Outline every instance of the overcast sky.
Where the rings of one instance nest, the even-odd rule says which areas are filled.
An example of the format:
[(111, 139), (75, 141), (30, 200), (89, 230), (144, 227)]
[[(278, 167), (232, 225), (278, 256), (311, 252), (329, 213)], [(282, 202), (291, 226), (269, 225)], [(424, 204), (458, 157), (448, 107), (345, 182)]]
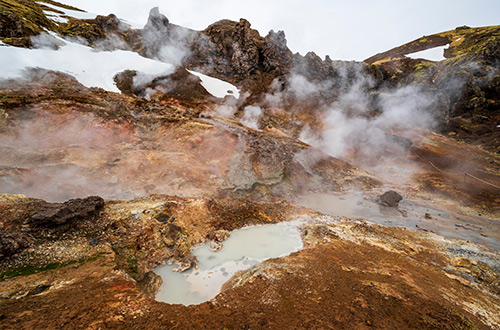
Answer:
[(82, 0), (58, 0), (97, 14), (115, 13), (119, 17), (142, 26), (147, 20), (149, 10), (155, 6), (173, 23), (201, 31), (212, 23), (224, 18), (236, 20), (244, 16), (263, 36), (271, 29), (285, 31), (290, 50), (304, 54), (312, 50), (323, 57), (328, 53), (332, 59), (361, 60), (422, 36), (453, 29), (461, 25), (477, 26), (500, 25), (500, 0), (343, 0), (257, 0), (247, 1), (223, 0)]

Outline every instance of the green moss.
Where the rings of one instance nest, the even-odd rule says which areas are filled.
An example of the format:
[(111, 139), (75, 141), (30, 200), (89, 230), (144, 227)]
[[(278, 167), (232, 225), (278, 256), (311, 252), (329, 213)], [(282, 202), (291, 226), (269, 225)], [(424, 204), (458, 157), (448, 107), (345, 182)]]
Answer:
[(9, 270), (1, 274), (0, 275), (0, 281), (3, 281), (7, 279), (19, 276), (26, 276), (45, 271), (57, 269), (68, 265), (76, 263), (76, 261), (65, 263), (52, 263), (42, 266), (37, 267), (32, 265), (28, 266), (21, 267), (16, 269)]
[(3, 23), (3, 27), (0, 31), (0, 37), (5, 38), (14, 38), (27, 37), (39, 34), (46, 29), (51, 30), (57, 29), (55, 23), (48, 19), (38, 4), (33, 1), (23, 0), (0, 0), (0, 16)]
[(76, 37), (80, 37), (85, 39), (91, 43), (97, 40), (102, 39), (106, 37), (106, 32), (99, 26), (97, 24), (95, 20), (83, 20), (70, 18), (68, 22), (60, 24), (58, 30), (59, 33), (64, 36)]
[(429, 68), (430, 67), (434, 66), (434, 63), (429, 61), (424, 61), (418, 64), (414, 67), (414, 72), (417, 72), (425, 70)]
[(107, 254), (104, 252), (100, 252), (95, 255), (90, 257), (72, 261), (60, 263), (50, 263), (42, 266), (38, 265), (28, 265), (13, 269), (8, 270), (0, 274), (0, 282), (4, 281), (10, 278), (21, 276), (26, 276), (42, 272), (59, 269), (70, 265), (77, 264), (81, 265), (98, 260), (102, 255)]

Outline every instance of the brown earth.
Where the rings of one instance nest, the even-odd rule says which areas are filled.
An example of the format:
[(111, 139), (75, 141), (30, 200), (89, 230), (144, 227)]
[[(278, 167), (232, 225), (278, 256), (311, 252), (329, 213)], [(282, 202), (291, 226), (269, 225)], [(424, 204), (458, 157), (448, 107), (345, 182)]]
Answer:
[[(155, 281), (141, 281), (129, 267), (133, 259), (123, 263), (124, 254), (133, 253), (139, 269), (149, 270), (170, 252), (176, 253), (182, 245), (166, 250), (160, 242), (169, 240), (168, 230), (155, 219), (164, 211), (174, 215), (182, 233), (176, 237), (176, 241), (202, 239), (204, 233), (221, 228), (231, 229), (253, 223), (265, 223), (307, 215), (317, 220), (324, 219), (307, 210), (284, 204), (250, 204), (246, 201), (209, 201), (181, 199), (158, 196), (134, 201), (108, 203), (96, 223), (106, 224), (97, 245), (93, 246), (69, 239), (64, 240), (67, 250), (78, 251), (73, 263), (60, 264), (50, 269), (40, 269), (30, 275), (4, 278), (1, 284), (0, 316), (2, 329), (58, 328), (75, 329), (107, 329), (111, 328), (130, 329), (183, 329), (196, 328), (219, 329), (267, 329), (284, 328), (295, 329), (390, 328), (447, 329), (494, 329), (499, 327), (498, 255), (484, 248), (459, 241), (447, 241), (440, 237), (396, 228), (389, 228), (352, 221), (346, 218), (337, 223), (327, 224), (320, 222), (307, 225), (303, 232), (306, 249), (288, 257), (269, 260), (237, 275), (225, 285), (223, 292), (209, 302), (191, 306), (173, 305), (157, 302), (147, 295)], [(51, 250), (50, 259), (61, 254), (61, 241), (42, 243), (39, 250)], [(18, 208), (21, 197), (3, 196), (3, 215), (7, 206)]]

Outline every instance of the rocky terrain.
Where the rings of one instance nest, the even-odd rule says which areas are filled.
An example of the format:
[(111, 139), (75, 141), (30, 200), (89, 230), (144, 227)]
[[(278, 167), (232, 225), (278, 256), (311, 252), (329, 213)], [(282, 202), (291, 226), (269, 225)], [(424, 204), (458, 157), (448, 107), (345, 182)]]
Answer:
[[(63, 51), (77, 41), (97, 53), (131, 54), (159, 68), (169, 63), (172, 70), (152, 73), (131, 67), (104, 78), (115, 83), (112, 90), (89, 85), (70, 74), (43, 67), (28, 67), (18, 76), (4, 76), (0, 83), (0, 329), (144, 329), (370, 329), (500, 329), (500, 147), (498, 27), (462, 28), (427, 36), (359, 62), (324, 60), (311, 52), (303, 56), (289, 51), (283, 31), (262, 36), (246, 21), (220, 20), (200, 32), (174, 25), (154, 7), (143, 29), (134, 29), (113, 15), (82, 18), (87, 12), (52, 1), (0, 0), (0, 52), (16, 49)], [(154, 300), (162, 281), (153, 268), (166, 262), (177, 263), (183, 271), (198, 266), (192, 250), (206, 241), (220, 248), (233, 230), (252, 225), (301, 220), (302, 250), (283, 257), (268, 260), (233, 275), (214, 299), (188, 307)], [(416, 52), (448, 45), (440, 62), (411, 56)], [(233, 84), (231, 91), (222, 82), (211, 77)], [(212, 86), (224, 89), (220, 96)]]

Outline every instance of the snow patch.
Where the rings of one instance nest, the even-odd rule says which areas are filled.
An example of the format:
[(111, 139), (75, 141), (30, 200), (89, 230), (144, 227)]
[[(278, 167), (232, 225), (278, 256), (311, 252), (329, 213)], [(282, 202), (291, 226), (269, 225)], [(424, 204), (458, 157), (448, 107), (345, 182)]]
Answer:
[(188, 71), (192, 74), (198, 76), (201, 80), (201, 84), (209, 93), (218, 98), (223, 98), (228, 95), (233, 95), (237, 100), (239, 97), (239, 90), (233, 85), (229, 83), (216, 78), (210, 77), (201, 73), (189, 70)]
[(98, 52), (89, 47), (71, 41), (63, 40), (67, 44), (58, 50), (48, 49), (29, 49), (14, 47), (3, 47), (0, 53), (0, 67), (3, 79), (21, 77), (24, 70), (31, 67), (35, 67), (64, 72), (74, 76), (79, 82), (88, 87), (99, 87), (106, 90), (119, 93), (119, 89), (115, 85), (113, 79), (114, 75), (127, 69), (134, 70), (147, 74), (164, 75), (172, 73), (174, 69), (173, 65), (145, 58), (134, 52), (120, 50), (109, 52)]
[(441, 61), (446, 59), (444, 56), (444, 50), (449, 48), (449, 44), (446, 44), (448, 45), (431, 48), (426, 50), (405, 55), (413, 59), (424, 59), (432, 61)]

